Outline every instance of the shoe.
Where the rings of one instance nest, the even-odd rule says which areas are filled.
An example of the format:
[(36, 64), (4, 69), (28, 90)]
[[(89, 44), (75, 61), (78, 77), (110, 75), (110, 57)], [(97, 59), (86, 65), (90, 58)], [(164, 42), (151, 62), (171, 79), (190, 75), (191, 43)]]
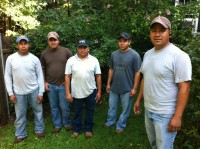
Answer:
[(93, 137), (93, 133), (91, 132), (86, 132), (85, 135), (86, 139), (91, 139)]
[(40, 139), (41, 139), (45, 138), (45, 133), (43, 132), (41, 133), (36, 133), (37, 137)]
[(67, 131), (71, 131), (72, 130), (72, 126), (70, 125), (66, 126), (65, 127), (66, 132)]
[(14, 140), (13, 144), (17, 144), (25, 140), (27, 137), (21, 138), (17, 138), (16, 136), (15, 142)]
[(77, 138), (79, 135), (79, 133), (75, 132), (74, 131), (71, 135), (71, 138)]
[(102, 126), (104, 128), (109, 128), (111, 126), (109, 126), (104, 123)]
[(116, 129), (115, 132), (117, 134), (122, 134), (123, 132), (123, 130)]
[(53, 127), (52, 133), (57, 133), (62, 129), (60, 128), (55, 127), (54, 129)]

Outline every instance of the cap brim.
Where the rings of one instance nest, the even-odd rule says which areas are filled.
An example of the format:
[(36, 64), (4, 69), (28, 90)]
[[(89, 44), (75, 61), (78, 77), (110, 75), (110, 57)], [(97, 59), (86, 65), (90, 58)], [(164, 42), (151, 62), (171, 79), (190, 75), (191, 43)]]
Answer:
[(49, 37), (48, 38), (48, 39), (52, 38), (57, 39), (59, 38), (55, 36), (51, 36)]
[(86, 44), (79, 44), (77, 47), (83, 46), (88, 47), (88, 45)]
[(153, 22), (150, 27), (151, 27), (155, 24), (157, 23), (160, 24), (165, 28), (169, 28), (169, 26), (168, 26), (162, 22)]

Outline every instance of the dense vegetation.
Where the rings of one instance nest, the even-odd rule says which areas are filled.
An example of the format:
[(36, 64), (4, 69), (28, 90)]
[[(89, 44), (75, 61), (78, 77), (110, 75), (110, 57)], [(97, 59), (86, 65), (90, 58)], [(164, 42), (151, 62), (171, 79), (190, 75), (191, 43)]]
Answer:
[(59, 33), (61, 41), (61, 45), (68, 47), (75, 53), (76, 43), (79, 38), (85, 38), (90, 41), (91, 53), (98, 58), (103, 69), (107, 68), (109, 58), (112, 51), (116, 50), (117, 46), (116, 37), (121, 31), (125, 31), (131, 33), (132, 37), (132, 47), (142, 55), (152, 46), (149, 39), (149, 25), (152, 19), (160, 13), (170, 19), (172, 23), (172, 42), (190, 55), (193, 67), (193, 80), (191, 84), (191, 93), (190, 98), (184, 117), (183, 127), (177, 142), (181, 148), (195, 148), (200, 147), (200, 124), (200, 95), (199, 91), (200, 77), (200, 70), (199, 66), (200, 62), (200, 36), (192, 34), (192, 26), (184, 25), (184, 18), (188, 16), (195, 18), (200, 9), (200, 2), (196, 0), (174, 7), (174, 0), (167, 0), (163, 1), (159, 0), (72, 0), (14, 0), (1, 0), (0, 9), (0, 13), (4, 13), (11, 16), (13, 23), (12, 31), (7, 31), (7, 35), (11, 36), (15, 36), (19, 34), (27, 34), (31, 41), (31, 52), (39, 56), (42, 50), (47, 46), (46, 40), (47, 33), (50, 31), (55, 31)]

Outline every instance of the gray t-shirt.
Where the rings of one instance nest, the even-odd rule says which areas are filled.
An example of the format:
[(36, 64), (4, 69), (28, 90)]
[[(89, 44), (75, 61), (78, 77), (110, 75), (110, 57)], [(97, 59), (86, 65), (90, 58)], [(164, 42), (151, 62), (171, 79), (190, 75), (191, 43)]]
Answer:
[(112, 92), (120, 94), (128, 92), (133, 88), (134, 82), (135, 73), (139, 71), (141, 64), (141, 59), (138, 53), (132, 49), (130, 47), (129, 50), (125, 52), (120, 52), (122, 51), (118, 50), (112, 53), (110, 63), (110, 67), (113, 68), (114, 71), (112, 80), (111, 89)]
[(146, 52), (144, 58), (141, 68), (141, 72), (143, 73), (144, 79), (144, 94), (145, 108), (150, 111), (155, 113), (164, 114), (173, 114), (175, 110), (177, 100), (178, 90), (178, 83), (191, 80), (192, 73), (191, 62), (189, 57), (186, 53), (182, 51), (177, 47), (172, 44), (169, 44), (169, 45), (162, 49), (158, 51), (157, 52), (154, 48)]

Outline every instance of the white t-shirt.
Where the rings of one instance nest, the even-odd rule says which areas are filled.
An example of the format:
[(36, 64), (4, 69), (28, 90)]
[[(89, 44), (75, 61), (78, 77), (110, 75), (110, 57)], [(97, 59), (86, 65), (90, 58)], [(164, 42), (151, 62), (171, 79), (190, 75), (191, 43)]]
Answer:
[(175, 110), (177, 100), (178, 90), (178, 83), (191, 80), (192, 72), (191, 62), (189, 57), (186, 53), (182, 51), (177, 47), (170, 43), (169, 45), (162, 49), (158, 51), (157, 52), (154, 48), (146, 52), (144, 58), (141, 68), (141, 72), (143, 73), (144, 77), (144, 94), (145, 108), (150, 111), (155, 113), (164, 114), (173, 114)]
[(39, 95), (43, 95), (44, 89), (44, 81), (41, 64), (38, 58), (32, 54), (30, 53), (26, 55), (22, 56), (17, 53), (19, 52), (16, 52), (8, 57), (6, 62), (5, 73), (5, 77), (4, 75), (5, 81), (5, 82), (8, 94), (10, 95), (14, 95), (14, 93), (21, 95), (25, 95), (31, 93), (37, 89), (39, 86)]
[(93, 91), (93, 90), (97, 88), (96, 86), (95, 75), (96, 74), (101, 74), (100, 66), (98, 60), (94, 57), (90, 55), (85, 59), (83, 60), (79, 58), (77, 54), (76, 55), (68, 59), (66, 66), (65, 73), (66, 74), (70, 74), (72, 75), (71, 84), (71, 89), (72, 97), (77, 98), (84, 98), (89, 96)]

